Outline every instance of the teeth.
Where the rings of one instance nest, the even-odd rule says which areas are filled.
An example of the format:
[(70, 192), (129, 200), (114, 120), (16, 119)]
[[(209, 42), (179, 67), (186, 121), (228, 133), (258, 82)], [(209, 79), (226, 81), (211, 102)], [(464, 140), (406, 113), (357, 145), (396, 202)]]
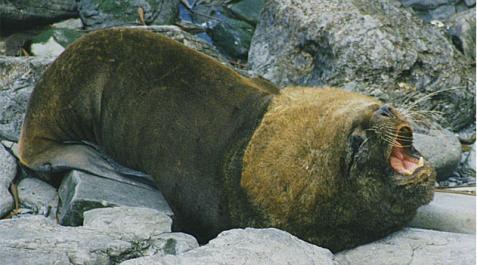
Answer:
[(424, 161), (423, 157), (420, 157), (419, 160), (417, 168), (419, 168), (423, 166), (424, 165)]
[(413, 174), (416, 170), (420, 168), (424, 165), (424, 161), (423, 157), (420, 157), (418, 162), (417, 166), (412, 169), (410, 169), (404, 172), (404, 175), (409, 176)]

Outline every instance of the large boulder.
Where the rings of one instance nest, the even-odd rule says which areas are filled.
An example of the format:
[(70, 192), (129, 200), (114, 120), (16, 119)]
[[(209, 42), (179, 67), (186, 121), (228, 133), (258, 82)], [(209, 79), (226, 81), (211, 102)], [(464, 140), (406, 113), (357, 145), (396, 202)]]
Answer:
[(402, 6), (398, 1), (388, 0), (356, 0), (350, 1), (328, 0), (270, 0), (265, 6), (253, 38), (249, 55), (249, 62), (253, 70), (279, 85), (323, 85), (338, 86), (375, 96), (387, 102), (393, 102), (413, 113), (425, 110), (443, 113), (444, 118), (438, 119), (442, 125), (458, 130), (474, 122), (475, 118), (475, 77), (471, 67), (472, 61), (466, 59), (452, 44), (441, 29), (423, 21), (413, 15), (411, 10)]
[(77, 1), (73, 0), (20, 0), (22, 1), (14, 0), (4, 0), (0, 2), (0, 32), (17, 30), (19, 29), (37, 27), (40, 25), (46, 25), (50, 23), (63, 20), (67, 18), (78, 17), (77, 5)]

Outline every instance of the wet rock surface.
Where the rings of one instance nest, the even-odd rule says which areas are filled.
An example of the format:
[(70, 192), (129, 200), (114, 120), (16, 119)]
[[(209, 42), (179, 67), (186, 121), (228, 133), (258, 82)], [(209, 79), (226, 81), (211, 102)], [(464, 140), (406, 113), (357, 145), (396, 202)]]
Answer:
[(441, 30), (416, 18), (409, 10), (403, 9), (399, 3), (387, 0), (377, 1), (310, 1), (275, 0), (267, 2), (252, 40), (249, 56), (249, 63), (252, 69), (266, 78), (281, 85), (295, 84), (306, 85), (324, 85), (337, 86), (375, 96), (387, 102), (391, 102), (412, 112), (426, 110), (441, 111), (445, 119), (438, 119), (442, 126), (458, 130), (474, 122), (475, 118), (475, 77), (472, 69), (468, 67), (470, 63), (453, 45)]
[(126, 183), (99, 177), (86, 173), (78, 171), (71, 171), (63, 180), (58, 191), (60, 202), (58, 213), (59, 224), (77, 226), (83, 224), (83, 213), (88, 210), (96, 208), (119, 206), (127, 206), (146, 207), (155, 209), (167, 215), (172, 216), (172, 211), (160, 191), (139, 182), (135, 183), (132, 179), (130, 183)]
[(342, 265), (366, 265), (371, 263), (376, 265), (403, 264), (413, 265), (430, 264), (452, 264), (471, 265), (476, 263), (475, 254), (475, 235), (461, 234), (409, 228), (407, 228), (384, 239), (346, 251), (341, 252), (336, 255), (336, 260)]
[(339, 264), (334, 261), (333, 255), (329, 250), (318, 247), (302, 241), (286, 232), (276, 229), (271, 228), (267, 229), (256, 229), (249, 228), (245, 229), (235, 229), (222, 232), (219, 236), (203, 246), (176, 256), (171, 255), (147, 257), (129, 260), (120, 264), (125, 265), (182, 264), (198, 265), (207, 264), (228, 264), (232, 265), (247, 264), (254, 264), (258, 265), (263, 264), (294, 264), (298, 265), (305, 264), (319, 264), (328, 265)]
[[(111, 209), (99, 209), (85, 215), (89, 217), (88, 224), (82, 227), (67, 227), (61, 226), (42, 216), (33, 216), (0, 221), (0, 255), (2, 259), (2, 264), (94, 264), (117, 264), (124, 260), (144, 255), (163, 254), (176, 254), (199, 246), (193, 237), (178, 233), (169, 233), (170, 229), (167, 225), (153, 225), (157, 221), (161, 222), (170, 217), (151, 209), (139, 209), (121, 208), (116, 210), (115, 217), (120, 219), (122, 223), (116, 222), (111, 226), (101, 225), (99, 220), (109, 220)], [(153, 234), (143, 231), (144, 228), (148, 231), (150, 225), (156, 229)], [(141, 219), (141, 215), (148, 217), (156, 217), (147, 220)], [(133, 235), (128, 232), (135, 231)]]
[(416, 215), (409, 225), (412, 227), (428, 229), (449, 232), (475, 234), (476, 232), (476, 203), (475, 196), (436, 192), (433, 201), (427, 205), (421, 206), (418, 210)]

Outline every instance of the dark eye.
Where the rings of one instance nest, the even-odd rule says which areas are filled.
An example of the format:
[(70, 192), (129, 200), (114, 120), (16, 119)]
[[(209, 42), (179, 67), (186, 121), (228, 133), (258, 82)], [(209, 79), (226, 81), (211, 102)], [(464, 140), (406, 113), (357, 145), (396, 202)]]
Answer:
[(355, 153), (359, 150), (359, 148), (364, 141), (364, 138), (360, 135), (352, 135), (351, 138), (351, 146), (354, 154)]

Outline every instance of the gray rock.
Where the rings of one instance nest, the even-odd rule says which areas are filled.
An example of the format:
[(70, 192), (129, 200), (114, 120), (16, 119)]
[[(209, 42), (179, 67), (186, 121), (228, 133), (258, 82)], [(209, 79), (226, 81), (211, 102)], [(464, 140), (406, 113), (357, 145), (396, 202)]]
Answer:
[(53, 59), (39, 58), (28, 58), (24, 57), (20, 58), (8, 57), (0, 56), (0, 139), (5, 139), (17, 142), (19, 137), (20, 129), (28, 101), (31, 93), (36, 82), (49, 64), (53, 61)]
[(473, 62), (465, 58), (452, 44), (440, 29), (415, 17), (408, 8), (404, 8), (398, 2), (389, 0), (358, 0), (350, 1), (328, 0), (307, 0), (303, 1), (281, 0), (270, 0), (265, 6), (253, 37), (249, 54), (249, 63), (255, 72), (280, 85), (319, 85), (338, 86), (377, 97), (386, 102), (390, 102), (406, 107), (418, 100), (414, 110), (428, 110), (441, 111), (444, 118), (440, 120), (441, 125), (457, 130), (475, 121), (475, 76), (470, 66)]
[(11, 183), (15, 177), (17, 172), (17, 166), (16, 161), (10, 153), (0, 144), (0, 217), (2, 217), (9, 213), (14, 207), (14, 201), (12, 196), (9, 191), (9, 186), (10, 188)]
[(55, 188), (49, 184), (43, 181), (36, 178), (29, 177), (24, 179), (19, 182), (17, 187), (19, 200), (20, 200), (20, 206), (26, 208), (31, 209), (34, 214), (38, 214), (46, 216), (56, 220), (56, 214), (58, 206), (58, 194)]
[(435, 9), (429, 11), (429, 14), (432, 20), (445, 20), (449, 18), (456, 13), (456, 7), (453, 5), (442, 5), (444, 6), (440, 6)]
[(44, 31), (32, 38), (31, 43), (30, 50), (32, 55), (46, 57), (56, 57), (62, 53), (68, 45), (81, 36), (83, 33), (77, 30), (65, 29), (52, 28)]
[(476, 205), (475, 196), (436, 192), (433, 201), (427, 205), (421, 206), (418, 210), (416, 215), (409, 225), (412, 227), (429, 229), (448, 232), (476, 234)]
[(213, 41), (215, 46), (219, 48), (224, 53), (235, 59), (247, 60), (251, 39), (255, 28), (249, 23), (236, 19), (225, 16), (218, 16), (216, 21), (209, 21), (206, 31), (209, 34)]
[[(127, 220), (121, 223), (117, 222), (111, 230), (108, 226), (94, 225), (87, 227), (68, 227), (60, 226), (43, 216), (33, 216), (14, 219), (0, 220), (0, 254), (2, 264), (72, 264), (76, 265), (85, 264), (117, 264), (125, 260), (146, 255), (169, 254), (181, 253), (199, 245), (193, 237), (178, 233), (166, 233), (149, 235), (145, 232), (140, 231), (149, 224), (157, 228), (157, 225), (137, 214), (146, 212), (142, 211), (138, 212), (126, 208), (123, 214), (116, 213), (117, 218)], [(93, 214), (97, 220), (106, 220), (111, 211), (104, 211), (102, 216), (100, 211)], [(143, 235), (148, 237), (136, 237), (132, 240), (128, 231), (138, 231), (136, 235)], [(160, 215), (157, 211), (150, 209), (150, 211)], [(147, 217), (155, 214), (148, 212)], [(163, 215), (161, 219), (169, 217)]]
[(447, 130), (431, 130), (427, 134), (414, 133), (414, 146), (422, 155), (426, 159), (431, 162), (436, 171), (438, 179), (443, 180), (450, 176), (454, 170), (456, 170), (460, 162), (462, 150), (459, 140), (455, 134)]
[(230, 10), (238, 17), (255, 25), (257, 24), (260, 16), (260, 13), (264, 5), (265, 1), (263, 0), (240, 0), (242, 1), (233, 2), (227, 6), (229, 10)]
[(174, 215), (160, 191), (139, 182), (134, 185), (92, 175), (83, 172), (72, 170), (63, 180), (58, 191), (60, 200), (60, 205), (58, 211), (58, 217), (60, 224), (76, 226), (83, 224), (83, 213), (88, 210), (98, 208), (117, 206), (127, 206), (153, 208), (170, 216)]
[(401, 0), (402, 3), (406, 6), (410, 6), (414, 8), (422, 10), (423, 9), (427, 10), (436, 8), (443, 5), (454, 4), (460, 1), (458, 0)]
[(2, 1), (0, 5), (0, 32), (22, 28), (31, 28), (49, 24), (53, 22), (60, 21), (69, 18), (78, 17), (76, 0), (23, 0), (21, 1)]
[(173, 24), (174, 21), (178, 12), (179, 0), (142, 0), (126, 1), (104, 0), (84, 0), (79, 2), (78, 8), (81, 19), (86, 29), (94, 29), (125, 25), (134, 25), (141, 24), (138, 12), (138, 8), (142, 8), (144, 12), (144, 21), (146, 25), (154, 24), (156, 25), (169, 24)]
[[(90, 210), (84, 213), (84, 219), (83, 226), (99, 230), (101, 230), (129, 235), (131, 235), (127, 237), (133, 239), (138, 238), (146, 238), (164, 233), (171, 232), (172, 219), (163, 213), (149, 208), (129, 207), (114, 207), (112, 208), (106, 208)], [(138, 216), (142, 217), (138, 220)]]
[(475, 7), (468, 10), (460, 13), (451, 18), (448, 22), (449, 26), (448, 33), (451, 37), (454, 44), (462, 53), (474, 61), (476, 57), (476, 21), (476, 11)]
[(216, 238), (212, 240), (206, 245), (181, 254), (176, 256), (169, 255), (163, 256), (155, 256), (140, 258), (126, 261), (120, 264), (123, 265), (185, 264), (195, 265), (204, 264), (226, 264), (230, 265), (239, 264), (261, 265), (259, 264), (292, 264), (296, 265), (305, 264), (335, 264), (333, 255), (329, 250), (318, 247), (305, 242), (281, 230), (271, 228), (267, 229), (257, 229), (247, 228), (245, 229), (234, 229), (223, 232)]
[(336, 260), (342, 265), (366, 265), (370, 264), (377, 265), (398, 265), (447, 264), (472, 265), (476, 263), (475, 252), (476, 245), (475, 242), (475, 235), (452, 233), (418, 229), (410, 229), (408, 228), (389, 236), (384, 239), (349, 250), (341, 252), (336, 254)]
[(75, 30), (79, 30), (83, 28), (83, 25), (81, 19), (70, 19), (62, 21), (52, 24), (51, 27), (54, 28), (58, 28)]
[(470, 7), (473, 6), (475, 6), (476, 2), (475, 0), (464, 0), (465, 4)]

